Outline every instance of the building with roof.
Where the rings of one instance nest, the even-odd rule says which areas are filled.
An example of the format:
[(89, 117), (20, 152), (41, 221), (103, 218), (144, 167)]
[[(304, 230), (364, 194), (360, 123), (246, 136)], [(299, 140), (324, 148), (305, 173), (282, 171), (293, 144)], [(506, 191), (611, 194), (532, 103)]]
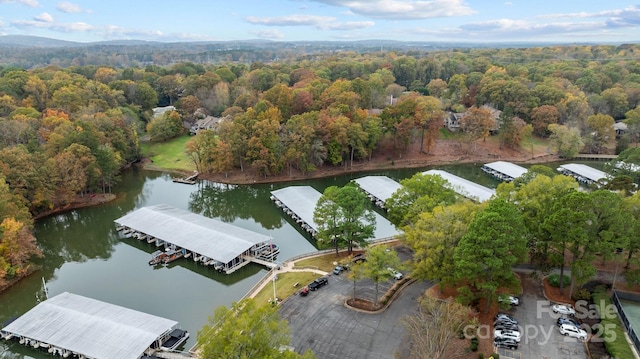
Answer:
[(220, 123), (231, 120), (231, 116), (229, 115), (223, 117), (205, 116), (207, 117), (200, 119), (196, 120), (193, 125), (190, 129), (190, 134), (195, 135), (201, 130), (214, 130)]
[(302, 228), (313, 236), (317, 233), (318, 227), (313, 219), (313, 215), (317, 203), (322, 194), (310, 186), (291, 186), (282, 189), (271, 191), (271, 198), (279, 208), (280, 208), (301, 226)]
[[(291, 186), (277, 190), (271, 191), (271, 198), (278, 207), (280, 208), (302, 227), (302, 228), (313, 236), (317, 235), (318, 227), (313, 218), (314, 212), (319, 199), (322, 195), (319, 191), (309, 186)], [(380, 240), (392, 237), (400, 233), (397, 229), (391, 225), (388, 221), (378, 213), (374, 212), (376, 223), (376, 227), (373, 240)]]
[(260, 260), (266, 249), (273, 248), (271, 237), (184, 210), (162, 204), (141, 208), (115, 220), (118, 229), (139, 239), (145, 238), (149, 243), (155, 242), (157, 246), (164, 245), (168, 251), (184, 250), (185, 257), (192, 257), (194, 261), (212, 266), (216, 269), (229, 274), (252, 261), (262, 264), (272, 266), (268, 263)]
[(506, 182), (509, 182), (516, 178), (520, 177), (528, 171), (527, 169), (523, 167), (510, 162), (500, 161), (488, 163), (481, 167), (482, 171), (494, 177)]
[(583, 164), (576, 164), (572, 163), (570, 164), (566, 164), (560, 165), (557, 169), (557, 171), (565, 175), (573, 177), (580, 183), (585, 185), (589, 185), (598, 184), (602, 180), (611, 178), (611, 176), (604, 172)]
[(366, 176), (354, 180), (367, 195), (369, 199), (379, 207), (384, 208), (387, 199), (391, 197), (401, 186), (398, 182), (386, 176)]
[(111, 359), (136, 359), (152, 354), (163, 345), (177, 324), (175, 321), (74, 294), (64, 292), (39, 304), (0, 330), (2, 338), (18, 340), (20, 344), (26, 345), (47, 350), (51, 354), (66, 357), (72, 356), (80, 358)]
[(457, 193), (465, 197), (478, 202), (483, 202), (488, 200), (495, 194), (495, 190), (486, 187), (457, 176), (442, 170), (429, 170), (422, 173), (426, 175), (436, 175), (441, 177), (449, 183), (449, 187)]

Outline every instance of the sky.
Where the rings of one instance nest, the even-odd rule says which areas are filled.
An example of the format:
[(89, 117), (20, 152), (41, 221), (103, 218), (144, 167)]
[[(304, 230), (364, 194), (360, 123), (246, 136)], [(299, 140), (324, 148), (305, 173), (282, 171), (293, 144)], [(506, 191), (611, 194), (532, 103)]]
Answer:
[(259, 39), (278, 41), (315, 41), (392, 40), (411, 41), (493, 43), (500, 42), (611, 43), (635, 43), (640, 41), (640, 5), (623, 0), (520, 0), (504, 1), (482, 0), (222, 0), (183, 0), (177, 1), (149, 0), (84, 0), (68, 1), (46, 0), (0, 0), (0, 35), (29, 35), (81, 42), (112, 40), (142, 40), (166, 42), (201, 41), (225, 41)]

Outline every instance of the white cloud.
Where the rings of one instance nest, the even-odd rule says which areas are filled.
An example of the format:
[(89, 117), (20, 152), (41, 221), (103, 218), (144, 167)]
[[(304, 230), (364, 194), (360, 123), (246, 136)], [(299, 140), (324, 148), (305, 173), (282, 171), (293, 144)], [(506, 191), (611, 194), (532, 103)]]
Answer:
[(318, 26), (329, 22), (333, 22), (337, 19), (333, 17), (307, 15), (289, 15), (291, 16), (271, 17), (257, 17), (251, 16), (244, 19), (251, 24), (257, 24), (269, 26)]
[(37, 7), (41, 4), (36, 0), (0, 0), (0, 4), (11, 4), (16, 3), (24, 5), (33, 8)]
[(25, 29), (33, 28), (48, 29), (55, 31), (62, 32), (86, 32), (95, 28), (88, 24), (82, 22), (68, 23), (58, 23), (42, 21), (18, 20), (11, 23), (14, 26), (18, 28)]
[(82, 8), (78, 5), (70, 2), (64, 1), (59, 3), (56, 7), (59, 11), (66, 13), (89, 13), (92, 11), (90, 10), (84, 9)]
[(289, 15), (291, 16), (273, 17), (266, 17), (262, 18), (258, 17), (248, 17), (244, 20), (252, 24), (271, 26), (311, 26), (323, 30), (352, 30), (365, 28), (373, 26), (374, 22), (369, 21), (349, 22), (338, 22), (336, 18), (324, 16), (302, 15)]
[(250, 32), (254, 35), (259, 38), (264, 39), (280, 39), (284, 38), (284, 34), (279, 31), (280, 30), (274, 29), (266, 29), (264, 30)]
[(49, 14), (45, 12), (46, 13), (43, 13), (34, 17), (34, 20), (44, 22), (53, 22), (53, 17)]
[(464, 4), (463, 0), (431, 0), (427, 1), (413, 0), (371, 0), (367, 1), (345, 0), (312, 0), (321, 3), (348, 8), (352, 12), (356, 14), (373, 18), (399, 20), (410, 20), (434, 18), (460, 16), (470, 15), (476, 13), (476, 11)]
[(584, 22), (569, 22), (537, 23), (524, 20), (500, 19), (494, 20), (467, 24), (460, 27), (463, 32), (470, 38), (479, 39), (483, 38), (492, 39), (506, 39), (517, 38), (527, 40), (536, 40), (543, 36), (556, 36), (569, 35), (592, 34), (600, 32), (606, 28), (606, 24), (600, 21)]

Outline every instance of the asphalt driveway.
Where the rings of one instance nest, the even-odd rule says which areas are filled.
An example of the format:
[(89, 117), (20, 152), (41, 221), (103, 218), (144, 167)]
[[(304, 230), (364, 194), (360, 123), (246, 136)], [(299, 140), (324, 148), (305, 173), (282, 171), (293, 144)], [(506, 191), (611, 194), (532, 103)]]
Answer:
[[(299, 354), (310, 348), (319, 359), (339, 358), (362, 359), (394, 359), (397, 353), (407, 353), (407, 333), (401, 318), (417, 313), (417, 299), (434, 283), (430, 282), (415, 282), (404, 288), (392, 303), (384, 312), (377, 314), (364, 313), (345, 307), (344, 302), (353, 295), (353, 282), (344, 276), (328, 275), (329, 284), (305, 297), (294, 295), (279, 305), (281, 316), (289, 322), (292, 335), (292, 345)], [(372, 283), (359, 283), (356, 290), (370, 291)], [(380, 289), (383, 294), (382, 283)]]

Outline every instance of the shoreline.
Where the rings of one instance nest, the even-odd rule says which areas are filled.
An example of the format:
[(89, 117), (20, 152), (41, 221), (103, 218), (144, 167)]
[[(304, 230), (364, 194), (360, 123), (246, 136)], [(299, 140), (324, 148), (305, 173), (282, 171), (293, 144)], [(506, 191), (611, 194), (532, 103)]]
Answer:
[[(506, 161), (518, 164), (541, 164), (563, 160), (557, 154), (544, 154), (526, 158), (515, 156), (457, 156), (451, 156), (424, 155), (420, 158), (412, 158), (393, 160), (365, 160), (356, 162), (349, 168), (324, 165), (312, 173), (304, 174), (297, 170), (292, 170), (291, 174), (283, 174), (266, 177), (258, 175), (250, 168), (243, 171), (236, 169), (226, 174), (199, 173), (198, 179), (203, 179), (218, 183), (235, 185), (263, 184), (300, 181), (315, 179), (319, 179), (348, 174), (366, 173), (389, 170), (396, 170), (428, 167), (442, 165), (471, 164), (499, 161)], [(192, 171), (167, 169), (158, 167), (151, 162), (149, 158), (143, 158), (138, 164), (143, 170), (177, 173), (184, 175), (192, 174)]]

